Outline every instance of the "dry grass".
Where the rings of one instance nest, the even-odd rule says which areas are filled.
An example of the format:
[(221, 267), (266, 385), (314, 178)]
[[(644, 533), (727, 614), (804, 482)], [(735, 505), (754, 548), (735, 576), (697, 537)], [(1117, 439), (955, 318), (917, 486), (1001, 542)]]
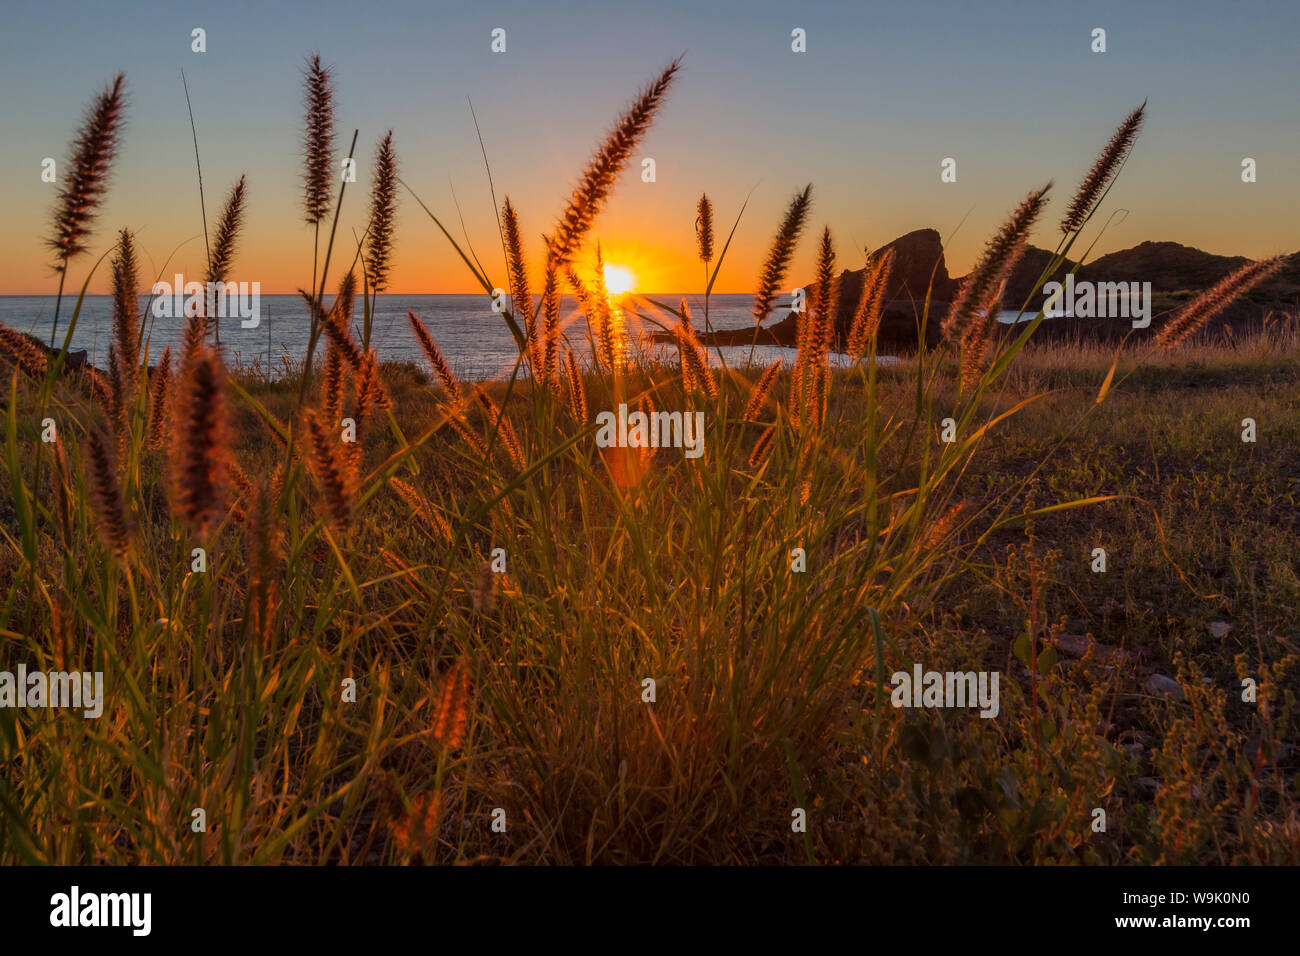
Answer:
[[(829, 368), (834, 246), (823, 232), (819, 291), (804, 325), (796, 388), (779, 367), (710, 369), (684, 303), (675, 310), (679, 363), (629, 353), (599, 263), (590, 285), (572, 267), (621, 166), (647, 129), (679, 67), (671, 63), (603, 140), (547, 246), (541, 322), (526, 332), (509, 313), (523, 359), (542, 337), (542, 378), (459, 383), (419, 318), (408, 316), (432, 370), (380, 364), (368, 340), (376, 262), (363, 270), (361, 342), (352, 337), (355, 262), (326, 317), (321, 390), (311, 392), (312, 356), (285, 382), (229, 373), (201, 333), (191, 337), (178, 374), (130, 383), (121, 361), (114, 398), (37, 363), (20, 335), (0, 332), (12, 371), (4, 404), (6, 498), (0, 501), (0, 580), (10, 582), (0, 614), (5, 659), (104, 671), (109, 697), (98, 721), (0, 707), (0, 861), (46, 863), (441, 863), (488, 859), (523, 863), (1061, 862), (1297, 862), (1300, 850), (1294, 767), (1296, 653), (1289, 620), (1300, 594), (1294, 551), (1295, 340), (1145, 361), (1087, 349), (1044, 352), (1029, 344), (1036, 321), (989, 340), (973, 369), (955, 341), (894, 368)], [(886, 675), (921, 662), (926, 669), (995, 670), (1003, 675), (1000, 715), (893, 709)], [(623, 405), (644, 412), (703, 412), (705, 452), (596, 446), (593, 414)], [(968, 319), (989, 301), (1046, 198), (1040, 189), (1010, 217), (964, 292)], [(317, 57), (309, 72), (308, 222), (318, 226), (331, 200), (313, 187), (316, 162), (332, 149), (331, 87)], [(568, 350), (560, 373), (555, 297), (561, 275), (575, 287), (594, 338), (595, 367), (584, 370)], [(761, 320), (785, 276), (811, 202), (808, 188), (792, 201), (756, 285)], [(853, 330), (867, 355), (888, 265), (881, 263)], [(1143, 690), (1154, 671), (1181, 681), (1181, 704)], [(60, 420), (54, 465), (42, 474), (42, 419)], [(1098, 540), (1111, 551), (1114, 573), (1092, 575), (1088, 564)], [(100, 431), (122, 409), (121, 455), (113, 456)], [(1246, 447), (1235, 424), (1249, 413), (1266, 439)], [(1190, 393), (1189, 381), (1235, 378), (1231, 389)], [(1206, 638), (1206, 620), (1234, 621), (1231, 640)], [(1258, 680), (1257, 704), (1239, 702), (1242, 677)], [(1116, 823), (1103, 835), (1089, 827), (1096, 805)], [(86, 468), (68, 469), (62, 443), (85, 452)], [(123, 343), (139, 332), (138, 315), (124, 310)], [(306, 294), (316, 316), (327, 266)], [(808, 833), (791, 832), (793, 808), (808, 811)], [(205, 808), (208, 831), (189, 829), (192, 808)], [(208, 547), (206, 570), (190, 560), (197, 541)], [(146, 441), (169, 421), (171, 442)], [(1045, 275), (1070, 252), (1072, 231)]]

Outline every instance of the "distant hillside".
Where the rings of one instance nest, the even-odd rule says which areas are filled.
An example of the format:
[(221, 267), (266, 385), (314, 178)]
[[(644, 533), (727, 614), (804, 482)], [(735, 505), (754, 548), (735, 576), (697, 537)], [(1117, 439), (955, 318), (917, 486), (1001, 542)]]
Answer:
[[(964, 277), (949, 276), (940, 234), (935, 229), (921, 229), (906, 234), (871, 253), (866, 269), (889, 249), (895, 250), (895, 265), (887, 291), (888, 302), (880, 328), (879, 345), (882, 352), (915, 350), (918, 320), (929, 288), (932, 307), (926, 335), (929, 346), (937, 343), (940, 322)], [(1150, 329), (1136, 331), (1132, 341), (1139, 341), (1160, 328), (1162, 317), (1248, 261), (1246, 257), (1217, 255), (1177, 243), (1146, 241), (1132, 248), (1110, 253), (1080, 267), (1075, 281), (1108, 282), (1151, 282), (1154, 317)], [(1281, 273), (1225, 312), (1214, 324), (1235, 327), (1258, 320), (1268, 311), (1300, 312), (1300, 253), (1294, 253)], [(1050, 251), (1031, 246), (1009, 279), (1003, 297), (1003, 308), (1018, 308), (1027, 301), (1035, 311), (1042, 305), (1041, 297), (1029, 295), (1053, 256)], [(1111, 319), (1064, 319), (1043, 323), (1035, 338), (1077, 337), (1110, 340), (1122, 339), (1132, 328), (1128, 322)], [(843, 341), (860, 294), (865, 269), (846, 270), (841, 274), (836, 337)], [(795, 316), (791, 314), (761, 329), (758, 343), (792, 345), (795, 340)], [(720, 330), (704, 338), (711, 344), (749, 344), (755, 335), (752, 327), (733, 330)], [(1068, 260), (1050, 278), (1060, 281), (1075, 265)]]

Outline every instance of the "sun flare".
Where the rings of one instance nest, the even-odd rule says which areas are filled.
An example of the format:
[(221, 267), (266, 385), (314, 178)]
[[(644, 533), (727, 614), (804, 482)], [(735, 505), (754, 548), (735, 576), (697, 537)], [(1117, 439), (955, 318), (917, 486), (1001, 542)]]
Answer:
[(604, 263), (603, 272), (606, 288), (611, 296), (618, 297), (631, 292), (635, 287), (635, 276), (628, 268), (608, 263)]

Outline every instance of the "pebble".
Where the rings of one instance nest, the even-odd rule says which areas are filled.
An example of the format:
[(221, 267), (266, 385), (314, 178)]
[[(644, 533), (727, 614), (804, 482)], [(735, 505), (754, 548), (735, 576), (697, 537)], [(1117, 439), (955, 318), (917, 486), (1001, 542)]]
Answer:
[(1180, 702), (1185, 699), (1184, 690), (1178, 682), (1166, 676), (1158, 674), (1152, 674), (1148, 679), (1144, 687), (1147, 693), (1157, 696), (1170, 696), (1174, 700)]

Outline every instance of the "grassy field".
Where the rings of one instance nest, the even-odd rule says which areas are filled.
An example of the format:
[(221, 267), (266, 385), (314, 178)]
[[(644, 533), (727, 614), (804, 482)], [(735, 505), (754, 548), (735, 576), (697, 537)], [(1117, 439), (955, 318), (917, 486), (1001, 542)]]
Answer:
[[(710, 369), (685, 303), (673, 313), (677, 357), (654, 365), (627, 342), (591, 228), (680, 68), (672, 62), (607, 133), (545, 242), (540, 297), (530, 295), (522, 228), (507, 197), (499, 218), (518, 373), (495, 383), (458, 382), (419, 316), (409, 318), (427, 360), (420, 367), (383, 365), (369, 343), (376, 295), (384, 290), (398, 176), (391, 132), (377, 144), (369, 226), (353, 251), (334, 247), (332, 78), (317, 56), (306, 71), (305, 213), (314, 235), (310, 343), (297, 372), (275, 381), (225, 366), (201, 307), (172, 355), (151, 344), (132, 234), (123, 229), (111, 250), (115, 329), (106, 370), (64, 367), (82, 299), (63, 283), (87, 239), (125, 109), (121, 76), (88, 109), (54, 219), (65, 329), (58, 352), (0, 325), (4, 490), (0, 506), (0, 863), (311, 863), (1296, 862), (1300, 855), (1295, 783), (1297, 339), (1283, 330), (1218, 351), (1195, 344), (1216, 314), (1281, 268), (1282, 257), (1244, 265), (1161, 321), (1150, 356), (1033, 346), (1034, 320), (1003, 329), (992, 319), (1052, 188), (1032, 189), (997, 230), (941, 320), (941, 346), (887, 370), (873, 362), (891, 266), (888, 254), (872, 264), (849, 329), (837, 330), (835, 240), (824, 228), (793, 367)], [(1143, 124), (1145, 105), (1126, 116), (1064, 212), (1050, 276), (1091, 222)], [(895, 675), (916, 669), (997, 675), (996, 716), (963, 706), (900, 708)], [(103, 715), (16, 705), (7, 671), (103, 673)], [(643, 414), (703, 416), (702, 454), (609, 441), (601, 419), (624, 406)], [(755, 284), (755, 321), (764, 321), (786, 279), (813, 201), (810, 185), (792, 198)], [(217, 219), (206, 281), (229, 279), (246, 198), (241, 177)], [(696, 249), (711, 287), (727, 256), (707, 195), (698, 204)], [(451, 242), (487, 296), (504, 303), (478, 256)], [(592, 358), (579, 361), (566, 343), (586, 329)], [(867, 360), (844, 372), (830, 367), (837, 348)], [(578, 313), (561, 315), (561, 288), (574, 292)]]
[[(538, 470), (512, 474), (507, 454), (486, 469), (460, 436), (422, 449), (416, 487), (433, 521), (388, 489), (359, 507), (350, 529), (311, 537), (309, 514), (280, 541), (276, 571), (258, 570), (269, 535), (227, 520), (213, 534), (207, 573), (191, 573), (190, 549), (159, 498), (141, 498), (136, 559), (118, 566), (97, 552), (88, 505), (72, 505), (73, 550), (60, 554), (57, 529), (41, 539), (41, 599), (25, 592), (21, 546), (8, 531), (6, 657), (45, 664), (78, 660), (107, 672), (110, 704), (98, 722), (3, 710), (5, 860), (109, 861), (918, 862), (1296, 862), (1300, 843), (1295, 784), (1297, 576), (1295, 502), (1300, 465), (1300, 381), (1295, 343), (1270, 341), (1233, 352), (1202, 348), (1143, 366), (1095, 405), (1109, 355), (1026, 350), (1003, 390), (980, 405), (984, 417), (1032, 395), (1039, 399), (985, 435), (909, 543), (904, 503), (880, 488), (876, 535), (869, 538), (860, 460), (824, 461), (806, 470), (816, 508), (800, 504), (800, 479), (772, 474), (796, 450), (777, 447), (765, 470), (727, 467), (752, 442), (711, 424), (702, 465), (670, 449), (603, 456), (589, 435)], [(1001, 714), (989, 721), (972, 710), (896, 710), (875, 681), (919, 662), (927, 669), (1000, 671)], [(438, 414), (434, 382), (413, 367), (383, 368), (399, 430), (413, 435)], [(232, 423), (245, 473), (271, 475), (284, 449), (247, 407)], [(882, 369), (876, 392), (880, 420), (912, 425), (916, 368)], [(828, 417), (851, 435), (867, 417), (866, 375), (837, 373)], [(472, 674), (461, 735), (438, 723), (453, 666)], [(1116, 498), (986, 531), (995, 513), (1102, 495)], [(290, 414), (296, 382), (242, 383), (271, 416)], [(399, 445), (388, 431), (368, 440), (367, 461), (385, 462)], [(630, 371), (623, 387), (635, 395), (671, 370)], [(1152, 673), (1179, 681), (1181, 701), (1146, 688)], [(265, 587), (277, 609), (259, 634), (257, 595)], [(542, 453), (532, 426), (518, 434), (529, 460)], [(144, 485), (161, 483), (156, 452), (143, 460)], [(1241, 442), (1241, 418), (1257, 420), (1258, 441)], [(791, 831), (792, 808), (806, 808), (807, 834)], [(518, 419), (533, 405), (521, 388), (510, 400)], [(808, 570), (792, 574), (789, 551), (802, 546)], [(504, 548), (506, 574), (489, 570), (492, 547)], [(1258, 681), (1257, 701), (1241, 701), (1243, 676)], [(882, 613), (882, 642), (875, 640), (866, 607)], [(1093, 547), (1107, 549), (1107, 571), (1093, 572)], [(207, 833), (191, 831), (194, 807), (205, 809)], [(1093, 832), (1093, 808), (1106, 810), (1106, 832)], [(935, 388), (936, 417), (955, 397)], [(11, 500), (3, 503), (2, 527), (16, 527)], [(900, 474), (920, 458), (876, 466)], [(645, 677), (656, 680), (655, 702), (643, 701)], [(494, 809), (505, 810), (505, 833), (492, 830)], [(355, 703), (343, 701), (346, 677), (357, 683)]]

